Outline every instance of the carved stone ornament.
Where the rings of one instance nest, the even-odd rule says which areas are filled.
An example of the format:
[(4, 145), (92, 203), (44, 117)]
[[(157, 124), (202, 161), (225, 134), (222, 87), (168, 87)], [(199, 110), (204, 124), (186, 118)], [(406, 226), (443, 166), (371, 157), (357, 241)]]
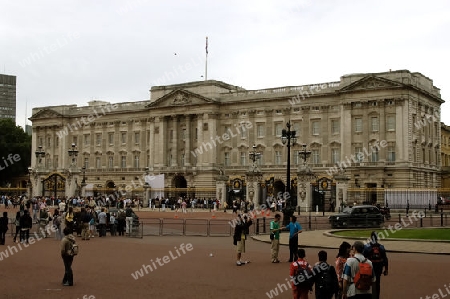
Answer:
[(178, 105), (188, 104), (191, 103), (191, 99), (189, 99), (186, 95), (179, 93), (181, 94), (177, 94), (173, 100), (172, 103)]

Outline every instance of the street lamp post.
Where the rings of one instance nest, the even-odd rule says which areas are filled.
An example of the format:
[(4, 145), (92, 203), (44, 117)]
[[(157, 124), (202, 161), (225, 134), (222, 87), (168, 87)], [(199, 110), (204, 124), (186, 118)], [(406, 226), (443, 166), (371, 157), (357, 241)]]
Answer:
[(149, 167), (145, 167), (144, 180), (144, 186), (143, 184), (144, 192), (143, 207), (147, 205), (150, 209), (152, 207), (151, 204), (151, 199), (148, 193), (148, 189), (150, 188), (150, 184), (147, 182), (147, 178), (149, 174)]
[(287, 200), (289, 203), (289, 208), (286, 202), (286, 208), (283, 211), (284, 216), (283, 220), (283, 224), (289, 224), (289, 218), (294, 214), (294, 210), (292, 207), (292, 201), (290, 191), (290, 150), (291, 146), (295, 145), (297, 139), (295, 130), (291, 130), (291, 125), (290, 121), (286, 123), (287, 130), (283, 128), (281, 139), (282, 143), (287, 146), (287, 167), (286, 180), (285, 196), (288, 196)]
[(85, 171), (86, 173), (86, 168), (84, 165), (82, 168), (83, 177), (82, 179), (81, 186), (82, 192), (81, 192), (82, 197), (85, 197), (85, 192), (86, 182)]

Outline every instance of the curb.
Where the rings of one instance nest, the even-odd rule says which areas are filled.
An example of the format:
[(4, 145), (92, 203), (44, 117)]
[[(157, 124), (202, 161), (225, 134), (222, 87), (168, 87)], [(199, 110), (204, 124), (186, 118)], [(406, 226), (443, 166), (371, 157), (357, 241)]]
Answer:
[[(386, 252), (393, 253), (405, 253), (426, 254), (439, 255), (443, 255), (447, 256), (450, 255), (450, 252), (445, 253), (429, 252), (424, 251), (402, 250), (386, 250)], [(298, 246), (300, 247), (298, 248), (316, 248), (333, 249), (337, 250), (339, 249), (335, 246), (327, 245), (308, 245), (302, 244)], [(362, 239), (366, 240), (368, 238), (353, 238), (341, 236), (336, 236), (329, 233), (331, 232), (324, 232), (323, 235), (327, 237), (334, 238), (340, 238), (357, 240)], [(252, 236), (250, 237), (254, 240), (261, 242), (270, 244), (271, 243), (270, 239), (266, 240), (262, 239), (261, 237), (265, 235), (260, 235), (262, 236), (260, 237)], [(288, 244), (284, 244), (280, 243), (280, 245), (284, 246), (288, 246)], [(397, 241), (405, 241), (407, 240), (401, 239)]]

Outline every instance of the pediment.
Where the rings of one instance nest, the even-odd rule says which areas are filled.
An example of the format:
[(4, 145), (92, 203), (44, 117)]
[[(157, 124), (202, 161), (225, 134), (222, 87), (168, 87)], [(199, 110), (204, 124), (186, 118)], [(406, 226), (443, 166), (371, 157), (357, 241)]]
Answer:
[(39, 111), (30, 117), (29, 120), (33, 121), (34, 120), (41, 119), (45, 119), (58, 117), (62, 117), (63, 116), (59, 113), (51, 109), (46, 108)]
[(342, 91), (340, 92), (344, 91), (371, 90), (378, 89), (382, 89), (402, 87), (402, 84), (385, 78), (378, 77), (371, 75), (372, 76), (367, 76), (346, 86), (339, 90)]
[(185, 90), (174, 90), (151, 103), (146, 106), (148, 108), (172, 107), (182, 106), (197, 105), (202, 105), (207, 104), (216, 103), (216, 101), (210, 98), (205, 97), (199, 94), (193, 93), (189, 91)]

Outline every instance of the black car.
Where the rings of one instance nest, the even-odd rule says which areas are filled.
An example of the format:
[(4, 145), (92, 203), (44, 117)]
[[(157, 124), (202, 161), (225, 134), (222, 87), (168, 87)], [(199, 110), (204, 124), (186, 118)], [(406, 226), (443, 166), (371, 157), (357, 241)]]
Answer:
[(384, 223), (384, 217), (378, 208), (374, 206), (368, 205), (362, 205), (360, 206), (354, 206), (350, 208), (345, 208), (343, 212), (335, 215), (329, 216), (329, 221), (333, 229), (334, 228), (338, 228), (361, 227), (380, 227), (380, 225)]

